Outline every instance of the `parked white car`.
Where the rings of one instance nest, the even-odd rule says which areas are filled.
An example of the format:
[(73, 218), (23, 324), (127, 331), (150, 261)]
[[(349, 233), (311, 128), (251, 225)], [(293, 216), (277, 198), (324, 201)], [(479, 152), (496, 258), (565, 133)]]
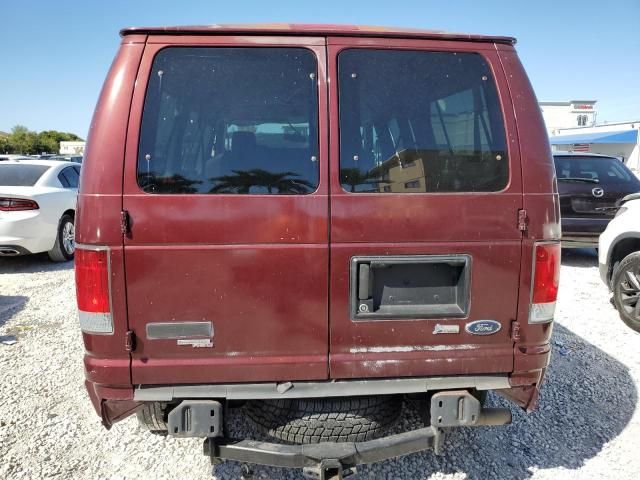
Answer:
[(0, 160), (0, 256), (11, 256), (47, 252), (52, 261), (68, 261), (73, 259), (75, 250), (74, 233), (74, 221), (80, 170), (80, 165), (72, 162), (30, 159), (26, 160)]
[(623, 199), (614, 219), (608, 225), (606, 229), (599, 238), (599, 266), (601, 278), (613, 293), (613, 303), (619, 313), (622, 320), (631, 328), (640, 332), (640, 193), (627, 196)]

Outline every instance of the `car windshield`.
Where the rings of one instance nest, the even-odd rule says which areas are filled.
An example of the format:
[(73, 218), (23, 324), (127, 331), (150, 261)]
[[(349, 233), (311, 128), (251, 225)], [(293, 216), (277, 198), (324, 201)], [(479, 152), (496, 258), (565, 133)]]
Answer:
[(611, 182), (620, 183), (624, 183), (632, 181), (632, 173), (618, 159), (607, 157), (558, 156), (554, 158), (557, 178), (560, 181), (594, 183)]
[(0, 186), (33, 186), (50, 167), (46, 165), (20, 164), (0, 164)]

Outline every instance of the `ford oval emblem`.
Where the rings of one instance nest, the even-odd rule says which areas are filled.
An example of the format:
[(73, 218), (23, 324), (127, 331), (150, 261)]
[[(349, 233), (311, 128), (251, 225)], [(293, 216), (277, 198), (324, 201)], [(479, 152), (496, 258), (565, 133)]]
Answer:
[(475, 335), (491, 335), (497, 333), (501, 328), (501, 323), (497, 321), (493, 320), (479, 320), (468, 323), (464, 329), (469, 333)]

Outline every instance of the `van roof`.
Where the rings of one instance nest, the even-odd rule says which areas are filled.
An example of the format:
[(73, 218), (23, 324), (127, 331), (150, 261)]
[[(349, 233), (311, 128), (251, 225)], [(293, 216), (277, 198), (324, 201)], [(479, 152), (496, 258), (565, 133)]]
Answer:
[(516, 41), (515, 37), (482, 35), (409, 28), (328, 24), (301, 24), (279, 23), (266, 23), (264, 24), (223, 24), (180, 26), (148, 27), (131, 27), (122, 29), (119, 35), (124, 36), (137, 34), (154, 35), (210, 35), (238, 33), (242, 34), (265, 35), (293, 35), (324, 36), (328, 35), (341, 36), (384, 37), (432, 39), (498, 43), (515, 45)]

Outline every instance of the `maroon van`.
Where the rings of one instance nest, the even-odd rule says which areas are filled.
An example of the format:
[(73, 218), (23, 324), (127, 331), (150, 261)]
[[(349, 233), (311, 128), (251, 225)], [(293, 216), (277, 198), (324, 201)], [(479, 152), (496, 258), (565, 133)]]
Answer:
[[(91, 126), (78, 196), (76, 270), (79, 317), (85, 345), (86, 386), (94, 406), (106, 427), (134, 413), (153, 432), (180, 437), (203, 437), (210, 458), (303, 468), (321, 478), (337, 478), (354, 466), (431, 448), (440, 453), (445, 428), (510, 423), (510, 410), (485, 408), (482, 400), (492, 389), (527, 410), (534, 409), (549, 356), (560, 261), (559, 207), (552, 156), (535, 95), (515, 51), (513, 38), (367, 27), (323, 25), (260, 25), (137, 28), (122, 30), (122, 44), (105, 82)], [(231, 408), (237, 408), (274, 439), (274, 444), (226, 436), (225, 421)], [(409, 400), (422, 410), (424, 429), (386, 435)]]

